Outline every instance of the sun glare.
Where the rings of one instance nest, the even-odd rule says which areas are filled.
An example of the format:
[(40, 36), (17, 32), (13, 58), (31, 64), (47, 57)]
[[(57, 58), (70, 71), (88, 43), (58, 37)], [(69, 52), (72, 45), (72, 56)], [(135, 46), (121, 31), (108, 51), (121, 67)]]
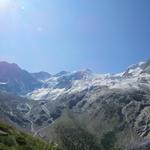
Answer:
[(24, 3), (22, 1), (18, 0), (12, 0), (14, 1), (10, 0), (0, 0), (0, 13), (11, 12), (11, 13), (14, 12), (21, 10), (25, 10)]
[(10, 8), (10, 0), (0, 0), (0, 10), (5, 10), (9, 8)]

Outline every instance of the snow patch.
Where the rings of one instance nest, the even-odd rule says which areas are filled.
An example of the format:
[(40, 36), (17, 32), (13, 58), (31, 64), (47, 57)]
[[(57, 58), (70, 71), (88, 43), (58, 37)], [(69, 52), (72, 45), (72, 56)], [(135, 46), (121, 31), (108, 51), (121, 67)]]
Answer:
[(147, 62), (139, 62), (138, 65), (141, 66)]
[(1, 82), (0, 81), (0, 85), (7, 85), (7, 83)]
[(133, 75), (134, 76), (138, 76), (143, 70), (139, 67), (138, 67), (134, 69), (129, 69), (128, 73)]

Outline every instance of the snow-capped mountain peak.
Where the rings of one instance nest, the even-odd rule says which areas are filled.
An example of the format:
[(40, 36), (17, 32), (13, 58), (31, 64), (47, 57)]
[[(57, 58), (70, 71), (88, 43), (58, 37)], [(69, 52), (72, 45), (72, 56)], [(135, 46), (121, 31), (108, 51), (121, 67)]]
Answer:
[(150, 60), (146, 62), (140, 62), (137, 64), (132, 65), (128, 67), (127, 71), (125, 72), (123, 76), (125, 77), (129, 77), (138, 76), (144, 73), (150, 73)]
[[(43, 99), (51, 100), (55, 100), (58, 96), (65, 94), (80, 92), (84, 90), (86, 90), (93, 87), (97, 87), (113, 89), (134, 88), (138, 88), (142, 85), (141, 81), (143, 81), (143, 79), (148, 80), (150, 79), (150, 73), (148, 72), (144, 72), (149, 69), (150, 69), (150, 63), (149, 61), (147, 62), (141, 62), (135, 65), (130, 66), (125, 72), (123, 72), (115, 74), (95, 74), (90, 70), (89, 69), (85, 69), (80, 71), (69, 72), (63, 71), (59, 73), (56, 75), (52, 76), (43, 84), (42, 88), (34, 91), (30, 93), (28, 93), (28, 97), (38, 100)], [(145, 82), (145, 86), (149, 86), (148, 83), (150, 82), (146, 83)]]

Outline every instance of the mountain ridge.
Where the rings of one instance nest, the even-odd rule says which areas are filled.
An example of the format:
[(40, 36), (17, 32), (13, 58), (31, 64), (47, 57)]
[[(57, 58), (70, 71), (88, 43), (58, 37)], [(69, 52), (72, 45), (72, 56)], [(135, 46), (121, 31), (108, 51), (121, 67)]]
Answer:
[[(24, 97), (15, 96), (14, 97), (6, 93), (0, 92), (0, 107), (1, 117), (6, 118), (7, 121), (24, 130), (31, 132), (34, 136), (38, 136), (50, 142), (57, 142), (63, 149), (68, 150), (74, 149), (77, 150), (110, 150), (116, 148), (131, 150), (138, 149), (138, 147), (149, 146), (150, 134), (150, 119), (149, 115), (150, 109), (150, 63), (148, 61), (144, 63), (143, 62), (133, 66), (128, 67), (128, 69), (121, 73), (117, 74), (97, 74), (93, 73), (89, 70), (84, 70), (72, 72), (61, 72), (56, 75), (52, 75), (47, 79), (43, 81), (40, 87), (23, 95)], [(145, 147), (144, 150), (148, 150)]]

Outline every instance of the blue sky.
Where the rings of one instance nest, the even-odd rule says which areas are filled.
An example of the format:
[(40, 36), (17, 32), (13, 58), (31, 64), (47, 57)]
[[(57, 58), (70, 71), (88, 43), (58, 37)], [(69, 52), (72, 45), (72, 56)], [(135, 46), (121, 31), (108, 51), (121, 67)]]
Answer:
[(16, 63), (28, 70), (33, 72), (43, 70), (54, 73), (64, 70), (72, 71), (87, 68), (99, 73), (116, 72), (122, 71), (128, 67), (128, 65), (136, 63), (145, 60), (150, 59), (150, 0), (42, 0), (0, 0), (0, 60), (3, 60)]

